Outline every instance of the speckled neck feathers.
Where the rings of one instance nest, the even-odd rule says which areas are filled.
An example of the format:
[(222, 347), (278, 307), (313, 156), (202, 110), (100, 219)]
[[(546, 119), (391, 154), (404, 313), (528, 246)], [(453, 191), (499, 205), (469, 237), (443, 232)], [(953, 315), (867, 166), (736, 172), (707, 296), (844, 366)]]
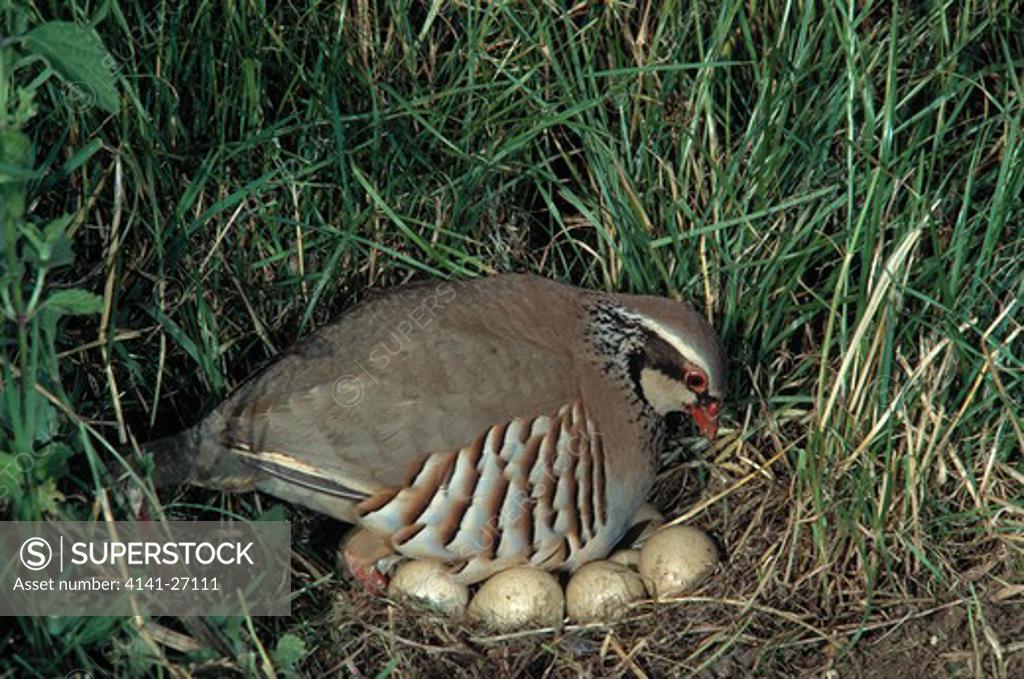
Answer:
[(593, 295), (584, 299), (584, 307), (587, 317), (584, 337), (595, 357), (595, 362), (600, 370), (622, 390), (631, 405), (635, 408), (636, 418), (650, 434), (653, 447), (657, 447), (664, 435), (664, 422), (644, 397), (639, 380), (639, 359), (646, 339), (647, 331), (636, 319), (634, 314), (613, 301), (601, 296)]

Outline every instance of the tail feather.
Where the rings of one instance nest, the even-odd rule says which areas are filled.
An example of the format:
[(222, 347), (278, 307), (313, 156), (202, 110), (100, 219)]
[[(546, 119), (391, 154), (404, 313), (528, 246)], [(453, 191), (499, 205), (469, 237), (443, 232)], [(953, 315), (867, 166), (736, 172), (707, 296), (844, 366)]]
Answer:
[(155, 487), (163, 487), (193, 483), (196, 479), (198, 470), (196, 462), (199, 446), (191, 429), (143, 444), (143, 450), (152, 456), (152, 471), (151, 478)]
[(190, 484), (231, 491), (242, 491), (251, 489), (259, 472), (234, 451), (222, 444), (224, 425), (222, 417), (215, 411), (199, 424), (178, 434), (156, 440), (144, 445), (143, 450), (151, 454), (153, 462), (152, 479), (155, 486), (160, 487), (183, 484)]

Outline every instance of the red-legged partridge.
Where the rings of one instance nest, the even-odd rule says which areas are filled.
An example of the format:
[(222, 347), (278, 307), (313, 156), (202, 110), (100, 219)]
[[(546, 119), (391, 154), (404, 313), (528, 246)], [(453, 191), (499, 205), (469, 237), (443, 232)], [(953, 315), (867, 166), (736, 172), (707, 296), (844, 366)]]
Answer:
[(199, 424), (180, 435), (151, 444), (157, 484), (184, 482), (230, 490), (257, 489), (379, 533), (403, 556), (446, 560), (459, 580), (473, 583), (512, 565), (530, 563), (545, 569), (569, 569), (605, 556), (620, 539), (651, 488), (667, 413), (688, 412), (704, 435), (715, 436), (724, 378), (720, 349), (712, 328), (690, 307), (668, 299), (582, 290), (529, 275), (503, 275), (466, 282), (404, 287), (355, 307), (337, 322), (318, 331), (243, 386)]

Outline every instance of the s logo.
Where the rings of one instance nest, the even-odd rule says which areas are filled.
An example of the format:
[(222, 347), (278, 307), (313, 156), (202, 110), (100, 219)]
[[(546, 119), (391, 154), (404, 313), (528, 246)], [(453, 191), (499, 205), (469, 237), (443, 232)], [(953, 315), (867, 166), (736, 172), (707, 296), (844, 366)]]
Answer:
[(22, 545), (20, 549), (20, 558), (24, 567), (33, 571), (38, 571), (47, 567), (52, 560), (52, 549), (47, 541), (38, 537), (34, 537), (26, 540)]

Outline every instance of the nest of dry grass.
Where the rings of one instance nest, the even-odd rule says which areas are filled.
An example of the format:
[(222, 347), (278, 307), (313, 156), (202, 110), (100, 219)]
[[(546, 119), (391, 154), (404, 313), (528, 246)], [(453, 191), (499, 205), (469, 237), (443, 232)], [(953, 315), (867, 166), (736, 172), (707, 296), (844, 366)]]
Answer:
[(353, 676), (479, 676), (676, 676), (684, 674), (706, 677), (749, 675), (877, 676), (971, 674), (987, 676), (1022, 676), (1024, 668), (1024, 612), (1010, 600), (1017, 592), (1000, 585), (1012, 565), (1005, 551), (986, 544), (958, 545), (955, 554), (965, 568), (957, 586), (940, 594), (927, 591), (927, 582), (891, 577), (875, 584), (870, 601), (864, 572), (855, 554), (845, 554), (832, 563), (818, 563), (810, 530), (800, 530), (801, 515), (793, 472), (771, 438), (735, 435), (720, 443), (701, 460), (670, 463), (660, 475), (652, 500), (671, 519), (680, 518), (709, 532), (722, 549), (723, 563), (698, 591), (668, 601), (640, 603), (618, 622), (496, 634), (365, 593), (353, 584), (339, 579), (319, 590), (320, 610), (308, 623), (318, 628), (322, 642), (309, 660), (308, 672), (342, 673)]

